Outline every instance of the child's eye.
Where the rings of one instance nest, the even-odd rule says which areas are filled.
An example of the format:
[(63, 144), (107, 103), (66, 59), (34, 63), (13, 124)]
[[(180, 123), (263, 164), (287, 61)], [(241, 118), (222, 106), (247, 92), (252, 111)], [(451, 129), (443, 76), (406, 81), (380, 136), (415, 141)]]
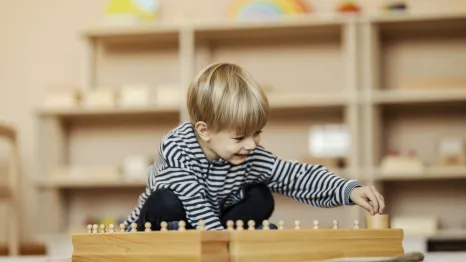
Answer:
[(235, 140), (240, 141), (244, 139), (244, 137), (238, 137), (234, 138)]

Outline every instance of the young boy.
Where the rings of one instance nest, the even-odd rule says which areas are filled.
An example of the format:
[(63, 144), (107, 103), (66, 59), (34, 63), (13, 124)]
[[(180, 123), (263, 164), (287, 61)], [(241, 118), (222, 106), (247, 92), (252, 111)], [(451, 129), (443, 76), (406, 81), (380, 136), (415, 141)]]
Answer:
[(259, 228), (263, 220), (269, 219), (274, 210), (274, 202), (272, 192), (287, 196), (309, 205), (326, 208), (356, 204), (366, 209), (372, 214), (384, 212), (384, 198), (372, 187), (362, 187), (357, 181), (340, 178), (321, 165), (314, 165), (285, 161), (279, 158), (259, 145), (261, 131), (266, 124), (269, 116), (269, 107), (267, 98), (260, 86), (249, 73), (235, 64), (217, 63), (204, 68), (189, 87), (187, 101), (190, 121), (181, 124), (166, 135), (160, 145), (158, 156), (154, 164), (148, 170), (148, 180), (146, 190), (139, 198), (139, 204), (131, 213), (125, 223), (128, 229), (131, 223), (136, 223), (138, 230), (143, 231), (145, 222), (150, 222), (153, 230), (159, 230), (162, 221), (168, 222), (170, 229), (177, 229), (177, 221), (184, 220), (188, 229), (198, 227), (200, 219), (204, 221), (206, 230), (220, 230), (225, 228), (228, 220), (242, 220), (245, 224), (252, 219)]

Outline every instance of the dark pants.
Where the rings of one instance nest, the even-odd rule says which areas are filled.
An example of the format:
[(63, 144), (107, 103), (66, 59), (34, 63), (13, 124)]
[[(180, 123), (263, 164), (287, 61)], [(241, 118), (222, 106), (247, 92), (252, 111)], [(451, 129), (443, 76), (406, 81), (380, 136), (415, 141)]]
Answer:
[[(274, 200), (271, 192), (264, 184), (255, 184), (245, 186), (245, 196), (243, 200), (236, 204), (226, 209), (222, 210), (220, 220), (225, 229), (227, 221), (231, 220), (233, 221), (242, 220), (247, 228), (248, 220), (254, 220), (256, 227), (262, 224), (262, 220), (268, 220), (274, 211)], [(185, 220), (187, 229), (194, 229), (187, 220), (185, 211), (181, 202), (173, 192), (167, 189), (159, 189), (152, 193), (142, 207), (139, 219), (136, 221), (138, 231), (143, 231), (145, 222), (150, 222), (152, 226), (152, 230), (160, 230), (160, 225), (162, 221), (168, 222)]]

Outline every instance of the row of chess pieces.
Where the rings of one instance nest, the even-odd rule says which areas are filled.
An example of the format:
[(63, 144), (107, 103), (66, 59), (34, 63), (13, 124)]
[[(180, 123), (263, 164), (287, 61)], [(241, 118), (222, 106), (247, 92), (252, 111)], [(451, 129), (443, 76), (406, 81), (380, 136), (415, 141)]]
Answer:
[[(99, 225), (95, 224), (89, 224), (87, 227), (89, 233), (93, 234), (98, 233), (112, 233), (116, 232), (115, 227), (112, 223), (108, 227), (108, 231), (104, 224)], [(227, 223), (227, 230), (235, 230), (239, 231), (241, 230), (245, 230), (245, 223), (241, 220), (236, 221), (236, 229), (235, 228), (235, 222), (230, 219)], [(255, 221), (249, 220), (247, 224), (247, 230), (256, 230)], [(264, 220), (262, 223), (262, 230), (270, 230), (270, 224), (268, 220)], [(178, 224), (179, 226), (178, 231), (186, 231), (186, 222), (182, 220)], [(167, 231), (168, 223), (164, 221), (160, 223), (161, 231)], [(133, 222), (130, 226), (131, 228), (129, 232), (137, 232), (137, 224)], [(151, 227), (151, 223), (147, 222), (145, 224), (145, 232), (149, 232), (152, 231)], [(300, 230), (300, 221), (296, 220), (294, 223), (294, 230)], [(122, 223), (119, 226), (120, 229), (119, 232), (127, 232), (126, 225)], [(199, 224), (198, 230), (205, 230), (205, 223), (201, 220)], [(284, 230), (284, 223), (281, 219), (278, 224), (278, 230)], [(339, 224), (337, 220), (333, 220), (333, 229), (339, 229)], [(316, 219), (313, 222), (313, 229), (319, 229), (319, 223)], [(359, 229), (359, 221), (355, 219), (354, 224), (354, 229)]]

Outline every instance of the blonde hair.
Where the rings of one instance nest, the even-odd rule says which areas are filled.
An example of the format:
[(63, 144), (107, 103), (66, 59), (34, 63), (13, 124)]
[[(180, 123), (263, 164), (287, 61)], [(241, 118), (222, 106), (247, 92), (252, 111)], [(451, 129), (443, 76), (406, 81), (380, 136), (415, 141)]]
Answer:
[(203, 121), (207, 123), (209, 129), (215, 132), (226, 130), (234, 132), (239, 135), (249, 135), (261, 130), (267, 122), (269, 117), (269, 106), (267, 97), (261, 87), (252, 76), (238, 65), (227, 63), (215, 63), (203, 69), (189, 86), (187, 97), (187, 107), (191, 121), (195, 123), (199, 121)]

